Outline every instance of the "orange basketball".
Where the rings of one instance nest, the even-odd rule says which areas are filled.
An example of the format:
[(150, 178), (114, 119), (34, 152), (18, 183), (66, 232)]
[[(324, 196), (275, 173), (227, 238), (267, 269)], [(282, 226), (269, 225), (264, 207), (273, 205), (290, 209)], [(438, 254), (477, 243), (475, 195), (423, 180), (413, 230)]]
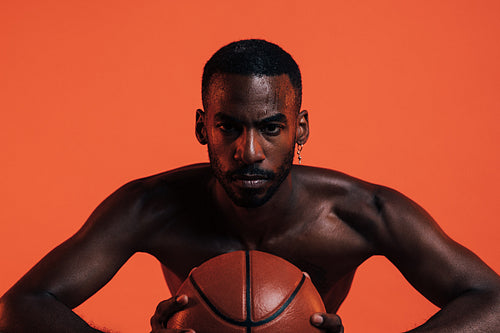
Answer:
[(212, 258), (193, 270), (178, 290), (177, 295), (185, 294), (190, 298), (187, 308), (175, 314), (168, 322), (167, 328), (192, 328), (198, 333), (258, 333), (274, 332), (287, 333), (312, 333), (321, 331), (310, 324), (310, 317), (313, 313), (325, 311), (322, 300), (308, 276), (295, 266), (283, 259), (267, 253), (256, 251), (235, 251)]

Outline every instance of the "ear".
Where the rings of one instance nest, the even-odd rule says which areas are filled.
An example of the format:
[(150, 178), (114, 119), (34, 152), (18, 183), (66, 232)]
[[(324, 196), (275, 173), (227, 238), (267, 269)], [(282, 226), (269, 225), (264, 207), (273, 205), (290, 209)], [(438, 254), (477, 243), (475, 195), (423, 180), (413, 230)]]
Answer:
[(308, 113), (305, 109), (299, 113), (297, 117), (296, 134), (296, 142), (301, 145), (305, 144), (307, 142), (309, 135), (309, 126)]
[(195, 132), (197, 139), (198, 140), (200, 144), (204, 145), (208, 143), (206, 130), (205, 123), (205, 113), (202, 109), (197, 109), (196, 112), (196, 117)]

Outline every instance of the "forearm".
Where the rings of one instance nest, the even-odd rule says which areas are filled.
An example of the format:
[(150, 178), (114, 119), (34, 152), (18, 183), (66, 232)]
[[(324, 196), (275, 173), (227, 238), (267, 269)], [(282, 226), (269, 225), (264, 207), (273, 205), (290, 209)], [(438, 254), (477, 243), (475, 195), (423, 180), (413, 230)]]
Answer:
[(91, 327), (71, 310), (50, 294), (30, 295), (16, 295), (6, 294), (0, 300), (0, 333), (9, 333), (13, 332), (18, 333), (28, 333), (37, 332), (42, 333), (46, 332), (55, 333), (61, 332), (90, 333), (96, 333), (101, 332)]
[(496, 290), (495, 292), (471, 291), (465, 293), (448, 304), (422, 325), (408, 332), (409, 333), (421, 333), (440, 332), (444, 333), (477, 332), (498, 332), (500, 325), (500, 291)]

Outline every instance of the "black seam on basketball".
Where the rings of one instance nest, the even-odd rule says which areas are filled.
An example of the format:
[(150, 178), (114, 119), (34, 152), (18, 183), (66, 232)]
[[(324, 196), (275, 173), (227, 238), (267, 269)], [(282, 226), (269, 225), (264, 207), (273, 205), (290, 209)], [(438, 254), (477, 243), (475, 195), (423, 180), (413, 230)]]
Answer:
[(192, 275), (188, 276), (193, 286), (203, 300), (215, 314), (224, 320), (233, 325), (245, 327), (247, 328), (246, 332), (251, 333), (251, 328), (265, 324), (273, 320), (281, 314), (290, 304), (296, 296), (304, 283), (306, 278), (305, 274), (302, 274), (302, 277), (299, 283), (288, 299), (283, 304), (281, 307), (268, 317), (262, 320), (255, 322), (251, 320), (249, 307), (250, 301), (250, 279), (249, 268), (250, 262), (249, 255), (249, 251), (245, 251), (246, 255), (246, 282), (247, 292), (246, 290), (247, 318), (243, 321), (238, 321), (224, 314), (213, 304), (211, 302), (198, 285)]
[(246, 250), (245, 253), (245, 269), (246, 271), (245, 276), (246, 276), (245, 281), (246, 289), (245, 293), (246, 315), (246, 322), (252, 322), (251, 311), (251, 289), (250, 262), (250, 254), (248, 250)]
[(232, 324), (239, 326), (247, 326), (247, 320), (243, 321), (238, 321), (229, 317), (224, 314), (213, 304), (211, 302), (208, 298), (203, 292), (192, 276), (190, 276), (190, 280), (192, 284), (205, 303), (207, 304), (214, 313), (222, 319)]
[(290, 304), (298, 293), (304, 283), (306, 278), (305, 274), (303, 274), (301, 280), (293, 292), (283, 305), (271, 315), (265, 319), (255, 322), (251, 322), (252, 326), (259, 326), (267, 323), (273, 320), (281, 314)]

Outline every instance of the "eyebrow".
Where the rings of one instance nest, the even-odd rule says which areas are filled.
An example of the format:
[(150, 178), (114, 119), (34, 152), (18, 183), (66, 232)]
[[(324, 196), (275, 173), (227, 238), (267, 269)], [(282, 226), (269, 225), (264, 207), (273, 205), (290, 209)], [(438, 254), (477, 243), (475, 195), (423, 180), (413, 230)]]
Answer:
[(276, 122), (286, 123), (287, 121), (287, 119), (285, 115), (281, 113), (277, 113), (277, 114), (271, 116), (263, 119), (259, 121), (259, 123)]
[[(284, 114), (280, 113), (277, 113), (277, 114), (267, 117), (257, 121), (258, 124), (263, 123), (276, 122), (287, 123), (287, 118)], [(219, 112), (214, 117), (216, 121), (224, 121), (237, 122), (235, 123), (242, 122), (236, 118), (224, 113), (220, 112)]]

